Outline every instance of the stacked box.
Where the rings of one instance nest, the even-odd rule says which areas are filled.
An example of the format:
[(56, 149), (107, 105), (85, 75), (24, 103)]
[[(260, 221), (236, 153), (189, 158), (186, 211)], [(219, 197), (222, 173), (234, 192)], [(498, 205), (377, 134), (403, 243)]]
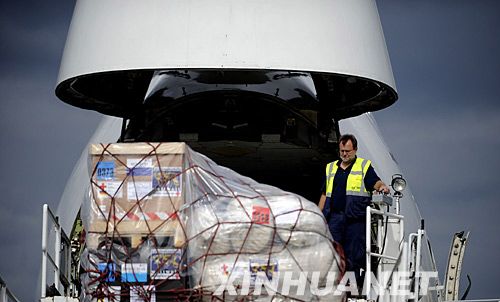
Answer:
[(141, 295), (151, 295), (150, 300), (163, 295), (156, 290), (184, 289), (185, 280), (180, 274), (184, 248), (183, 233), (179, 223), (178, 214), (179, 209), (184, 203), (184, 190), (186, 183), (184, 169), (184, 159), (186, 147), (184, 143), (114, 143), (112, 144), (94, 144), (89, 147), (89, 159), (90, 184), (88, 198), (82, 207), (82, 220), (86, 234), (86, 248), (81, 257), (81, 264), (85, 272), (82, 275), (82, 301), (91, 301), (102, 298), (109, 301), (140, 300)]
[(91, 188), (90, 193), (90, 206), (86, 229), (88, 232), (95, 233), (109, 234), (114, 232), (121, 235), (144, 234), (152, 233), (166, 235), (174, 235), (178, 224), (175, 213), (183, 203), (183, 189), (186, 185), (183, 176), (183, 160), (185, 149), (185, 143), (135, 143), (131, 144), (118, 143), (109, 145), (97, 144), (90, 145)]

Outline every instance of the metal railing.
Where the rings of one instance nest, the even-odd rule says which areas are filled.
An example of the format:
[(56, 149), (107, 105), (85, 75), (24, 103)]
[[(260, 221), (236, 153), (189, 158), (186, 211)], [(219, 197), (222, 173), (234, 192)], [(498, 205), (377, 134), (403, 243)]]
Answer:
[[(414, 258), (413, 275), (415, 279), (414, 284), (413, 293), (415, 300), (418, 300), (419, 294), (419, 286), (420, 282), (419, 281), (421, 271), (421, 257), (422, 239), (425, 233), (425, 231), (422, 226), (416, 233), (411, 233), (409, 236), (408, 253), (413, 260)], [(415, 239), (415, 246), (413, 243)]]
[(0, 302), (20, 302), (8, 288), (6, 284), (0, 275)]
[[(49, 262), (54, 276), (54, 288), (62, 295), (66, 294), (70, 284), (69, 282), (71, 259), (70, 241), (60, 225), (57, 217), (52, 213), (47, 204), (43, 204), (42, 232), (42, 261), (41, 284), (41, 298), (45, 298), (47, 295), (47, 262)], [(53, 226), (52, 230), (55, 232), (54, 254), (54, 258), (50, 255), (49, 248), (49, 223), (51, 222)]]
[[(366, 253), (366, 273), (365, 280), (367, 300), (371, 300), (371, 289), (372, 285), (371, 274), (372, 271), (371, 258), (376, 257), (382, 259), (387, 259), (395, 261), (395, 264), (400, 263), (404, 266), (406, 263), (406, 259), (401, 259), (401, 257), (404, 245), (400, 245), (404, 243), (404, 216), (401, 215), (375, 209), (368, 206), (366, 212), (366, 247), (365, 245)], [(380, 253), (372, 252), (371, 247), (372, 244), (371, 239), (372, 215), (374, 214), (383, 217), (393, 218), (398, 221), (399, 227), (400, 242), (399, 250), (397, 255), (389, 255), (386, 253)], [(382, 228), (380, 219), (377, 220), (377, 247), (382, 251), (382, 247), (378, 245), (382, 242)], [(377, 265), (377, 276), (380, 278), (382, 271), (382, 265)], [(405, 269), (402, 267), (394, 266), (393, 271), (397, 269)], [(388, 228), (387, 224), (384, 228)]]

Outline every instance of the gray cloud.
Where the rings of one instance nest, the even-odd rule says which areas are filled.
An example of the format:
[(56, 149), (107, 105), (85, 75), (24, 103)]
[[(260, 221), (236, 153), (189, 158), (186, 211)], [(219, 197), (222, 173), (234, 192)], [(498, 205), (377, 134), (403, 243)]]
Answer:
[(496, 156), (500, 146), (498, 131), (500, 127), (500, 108), (498, 104), (500, 69), (500, 37), (495, 29), (499, 27), (500, 2), (492, 1), (377, 1), (379, 8), (400, 97), (398, 103), (391, 108), (375, 114), (383, 134), (409, 180), (430, 234), (440, 271), (445, 269), (451, 237), (454, 231), (471, 230), (471, 235), (464, 262), (462, 284), (466, 284), (464, 277), (469, 272), (473, 280), (473, 285), (469, 298), (487, 298), (500, 296), (496, 283), (500, 278), (500, 258), (496, 252), (500, 246), (498, 232), (500, 223), (496, 217), (500, 210), (496, 191), (500, 184), (495, 174), (500, 168), (500, 159)]
[[(413, 190), (423, 216), (426, 220), (426, 227), (434, 247), (434, 252), (442, 275), (445, 268), (451, 236), (456, 231), (467, 230), (471, 231), (471, 240), (466, 252), (463, 274), (471, 274), (474, 282), (469, 298), (499, 297), (499, 292), (495, 285), (500, 276), (498, 269), (490, 269), (499, 267), (500, 259), (497, 252), (500, 247), (500, 241), (497, 233), (500, 228), (500, 222), (496, 217), (500, 211), (500, 205), (496, 191), (500, 183), (495, 174), (500, 168), (500, 160), (496, 155), (500, 147), (500, 139), (497, 132), (500, 127), (500, 121), (497, 117), (500, 112), (496, 111), (470, 114), (462, 112), (444, 117), (439, 115), (416, 118), (411, 113), (394, 116), (390, 119), (379, 119), (381, 128), (392, 151), (396, 156)], [(464, 279), (461, 284), (466, 284)]]

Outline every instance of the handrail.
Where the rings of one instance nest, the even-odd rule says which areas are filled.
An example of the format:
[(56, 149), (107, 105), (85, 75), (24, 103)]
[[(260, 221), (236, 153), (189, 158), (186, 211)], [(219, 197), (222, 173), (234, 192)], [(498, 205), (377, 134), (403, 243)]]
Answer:
[[(399, 253), (397, 257), (385, 254), (377, 253), (371, 251), (371, 224), (372, 214), (376, 214), (378, 215), (397, 219), (399, 223), (400, 241), (398, 242), (404, 242), (404, 216), (371, 208), (370, 206), (367, 206), (366, 211), (366, 226), (365, 231), (366, 241), (365, 245), (366, 255), (366, 265), (365, 286), (367, 287), (366, 292), (366, 296), (367, 300), (371, 300), (371, 284), (372, 286), (371, 273), (372, 270), (371, 265), (371, 257), (375, 257), (393, 260), (398, 261), (402, 254), (402, 250), (400, 246)], [(381, 270), (380, 264), (378, 270), (379, 274)], [(393, 271), (396, 269), (397, 265), (394, 266)], [(381, 231), (379, 227), (379, 233)]]
[[(49, 261), (54, 272), (54, 286), (62, 295), (69, 284), (69, 266), (67, 260), (69, 260), (68, 251), (70, 251), (69, 240), (58, 221), (58, 217), (54, 215), (47, 204), (43, 204), (42, 229), (42, 261), (41, 284), (41, 298), (45, 298), (47, 293), (46, 291), (47, 281), (47, 261)], [(49, 234), (48, 230), (49, 224), (49, 217), (54, 225), (55, 235), (54, 254), (54, 260), (48, 251), (48, 238)], [(62, 251), (66, 251), (66, 255), (63, 255), (65, 262), (64, 261), (65, 267), (61, 267), (61, 257)], [(61, 281), (63, 286), (61, 291)]]
[(414, 293), (415, 301), (417, 301), (419, 296), (419, 292), (420, 286), (419, 286), (421, 259), (421, 255), (422, 237), (424, 236), (425, 232), (422, 228), (417, 231), (417, 244), (416, 249), (415, 270), (415, 276), (414, 289)]
[(5, 282), (0, 275), (0, 302), (6, 302), (10, 301), (19, 302), (21, 301), (10, 291)]
[(404, 270), (406, 265), (407, 259), (407, 253), (406, 247), (407, 243), (405, 242), (404, 242), (393, 268), (387, 279), (387, 283), (385, 285), (384, 289), (388, 290), (389, 289), (389, 285), (391, 284), (394, 273), (398, 270)]

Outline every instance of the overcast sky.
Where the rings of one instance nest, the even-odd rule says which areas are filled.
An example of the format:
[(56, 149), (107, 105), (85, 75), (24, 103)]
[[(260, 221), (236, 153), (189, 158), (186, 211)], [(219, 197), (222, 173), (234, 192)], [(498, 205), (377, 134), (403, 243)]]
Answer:
[[(464, 259), (463, 274), (471, 274), (473, 285), (469, 298), (500, 298), (500, 218), (500, 199), (497, 195), (500, 185), (500, 160), (498, 156), (500, 146), (500, 1), (484, 1), (478, 0), (422, 1), (385, 0), (377, 1), (400, 99), (395, 105), (374, 114), (386, 140), (407, 178), (425, 219), (441, 275), (446, 264), (451, 237), (455, 231), (470, 230), (471, 235)], [(41, 258), (41, 211), (43, 203), (48, 203), (55, 210), (73, 167), (100, 119), (100, 114), (71, 107), (55, 98), (54, 90), (61, 56), (75, 1), (30, 1), (0, 1), (0, 162), (2, 170), (0, 178), (0, 274), (15, 294), (23, 301), (33, 301), (40, 296), (35, 290)]]

